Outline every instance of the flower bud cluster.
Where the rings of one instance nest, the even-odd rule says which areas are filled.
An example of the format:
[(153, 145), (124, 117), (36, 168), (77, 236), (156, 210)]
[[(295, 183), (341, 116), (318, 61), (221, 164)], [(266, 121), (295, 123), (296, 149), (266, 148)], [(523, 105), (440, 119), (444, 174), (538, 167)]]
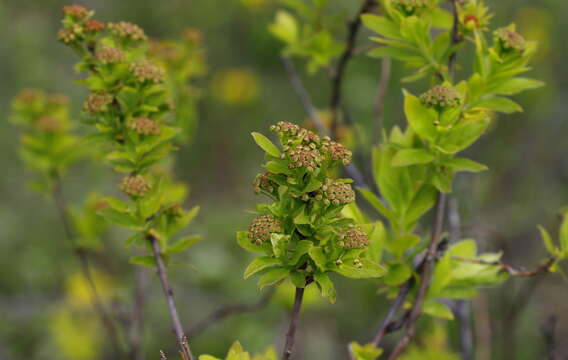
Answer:
[(113, 97), (111, 94), (104, 92), (92, 92), (88, 97), (86, 101), (83, 106), (83, 109), (88, 112), (94, 114), (100, 113), (106, 111), (108, 106), (113, 102)]
[(346, 249), (364, 249), (369, 245), (368, 240), (368, 235), (361, 227), (357, 226), (352, 226), (347, 230), (339, 234), (338, 239), (338, 245)]
[(128, 22), (120, 21), (122, 22), (108, 24), (112, 34), (120, 38), (128, 40), (137, 41), (144, 41), (148, 39), (144, 32), (142, 28), (137, 25)]
[(328, 155), (331, 160), (336, 161), (340, 161), (343, 165), (347, 165), (351, 163), (352, 159), (352, 152), (340, 143), (334, 141), (330, 141), (324, 142), (322, 146), (322, 151)]
[(120, 190), (127, 194), (131, 196), (142, 197), (150, 190), (150, 186), (142, 175), (136, 175), (134, 176), (127, 176), (123, 178), (119, 186)]
[(457, 90), (452, 87), (441, 85), (439, 85), (432, 88), (420, 96), (420, 100), (428, 107), (433, 107), (438, 109), (442, 109), (455, 107), (461, 104), (463, 99), (461, 94)]
[(322, 164), (323, 158), (319, 150), (313, 148), (309, 146), (300, 145), (293, 148), (289, 148), (286, 152), (286, 156), (288, 157), (289, 161), (288, 167), (292, 169), (305, 167), (308, 172), (312, 172)]
[(500, 28), (494, 32), (494, 37), (495, 41), (498, 45), (503, 51), (510, 51), (510, 50), (522, 52), (526, 49), (526, 42), (523, 36), (514, 31), (509, 28)]
[(163, 69), (159, 66), (147, 60), (141, 60), (131, 64), (129, 68), (130, 71), (138, 81), (142, 83), (148, 81), (157, 84), (163, 82), (165, 74)]
[(248, 236), (251, 241), (256, 244), (259, 245), (270, 240), (271, 233), (278, 233), (283, 231), (282, 223), (271, 214), (265, 214), (259, 216), (253, 220), (248, 229)]
[(283, 137), (287, 136), (289, 137), (296, 136), (299, 132), (301, 128), (298, 125), (288, 122), (279, 121), (276, 125), (272, 125), (270, 129), (278, 134), (278, 136)]
[(351, 185), (343, 182), (326, 179), (326, 182), (318, 191), (316, 195), (316, 199), (324, 202), (325, 205), (329, 205), (332, 204), (336, 206), (341, 205), (345, 205), (355, 201), (355, 193), (352, 188)]
[(270, 172), (263, 172), (265, 173), (258, 174), (255, 178), (253, 182), (253, 186), (256, 194), (259, 194), (263, 191), (270, 193), (271, 193), (275, 190), (276, 186), (276, 184), (271, 180), (270, 180), (269, 176), (272, 175)]
[(155, 121), (151, 119), (142, 117), (138, 117), (133, 119), (129, 126), (139, 135), (160, 135), (160, 128), (159, 124)]
[(111, 47), (104, 47), (96, 52), (96, 59), (102, 63), (107, 64), (123, 62), (125, 58), (124, 52), (119, 49)]

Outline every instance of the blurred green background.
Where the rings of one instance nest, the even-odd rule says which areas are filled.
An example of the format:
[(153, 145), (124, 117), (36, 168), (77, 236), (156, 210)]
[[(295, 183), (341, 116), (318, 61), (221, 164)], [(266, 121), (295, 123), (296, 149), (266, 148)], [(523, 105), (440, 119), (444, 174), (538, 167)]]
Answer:
[[(234, 243), (234, 231), (246, 229), (257, 200), (250, 185), (263, 157), (249, 135), (251, 131), (265, 131), (276, 121), (304, 122), (306, 116), (290, 85), (279, 58), (280, 44), (266, 30), (280, 4), (275, 0), (214, 0), (116, 1), (95, 0), (77, 2), (96, 11), (98, 18), (105, 21), (129, 21), (141, 25), (152, 38), (177, 38), (187, 26), (202, 30), (209, 73), (194, 84), (201, 89), (198, 130), (192, 142), (177, 153), (177, 178), (191, 185), (191, 204), (199, 204), (202, 210), (191, 231), (206, 238), (185, 255), (190, 266), (176, 266), (170, 270), (179, 310), (187, 328), (223, 304), (256, 301), (260, 296), (254, 280), (242, 280), (242, 272), (249, 256)], [(75, 260), (65, 246), (62, 229), (51, 201), (27, 189), (31, 175), (18, 158), (19, 130), (8, 122), (11, 98), (23, 88), (34, 87), (70, 95), (76, 119), (86, 94), (72, 69), (76, 57), (55, 39), (65, 2), (53, 0), (1, 0), (0, 7), (0, 161), (2, 165), (0, 180), (0, 359), (107, 359), (108, 344), (88, 304), (88, 297)], [(515, 21), (524, 36), (542, 43), (530, 77), (546, 80), (547, 87), (517, 97), (526, 112), (498, 118), (489, 132), (467, 155), (491, 167), (488, 173), (458, 176), (453, 198), (460, 211), (463, 237), (476, 239), (483, 250), (504, 250), (506, 262), (534, 267), (545, 255), (535, 226), (541, 224), (553, 230), (559, 224), (558, 209), (568, 204), (568, 80), (567, 1), (500, 0), (486, 2), (496, 14), (492, 25), (503, 26)], [(557, 274), (543, 278), (511, 280), (499, 288), (489, 289), (473, 302), (473, 323), (478, 359), (545, 359), (541, 327), (550, 314), (559, 316), (557, 340), (568, 336), (567, 283)], [(346, 359), (348, 341), (369, 342), (389, 305), (372, 281), (346, 281), (339, 279), (337, 304), (331, 305), (312, 293), (305, 307), (298, 338), (298, 359)], [(280, 290), (270, 304), (258, 311), (231, 317), (190, 339), (194, 352), (222, 355), (236, 338), (255, 353), (271, 345), (281, 346), (292, 296), (291, 288)], [(380, 61), (359, 54), (349, 65), (344, 90), (346, 106), (355, 125), (352, 130), (359, 144), (355, 150), (360, 167), (368, 169), (371, 141), (372, 107), (380, 72)], [(105, 247), (93, 257), (104, 298), (126, 326), (131, 311), (135, 273), (127, 259), (134, 251), (123, 246), (127, 233), (114, 231), (105, 240)], [(144, 349), (147, 359), (157, 359), (160, 348), (173, 354), (175, 347), (169, 328), (169, 318), (155, 273), (145, 270), (146, 299)], [(64, 186), (68, 201), (81, 204), (89, 192), (116, 194), (117, 176), (99, 165), (84, 161), (67, 175)], [(459, 351), (456, 323), (421, 321), (418, 345)], [(403, 67), (395, 62), (385, 105), (385, 127), (403, 122), (401, 86), (419, 92), (425, 84), (400, 84)], [(315, 102), (323, 111), (329, 102), (330, 81), (322, 71), (314, 76), (302, 74)], [(360, 1), (335, 0), (332, 7), (348, 19), (356, 14)], [(568, 355), (568, 344), (559, 341), (558, 352)], [(364, 30), (357, 44), (364, 45), (369, 34)]]

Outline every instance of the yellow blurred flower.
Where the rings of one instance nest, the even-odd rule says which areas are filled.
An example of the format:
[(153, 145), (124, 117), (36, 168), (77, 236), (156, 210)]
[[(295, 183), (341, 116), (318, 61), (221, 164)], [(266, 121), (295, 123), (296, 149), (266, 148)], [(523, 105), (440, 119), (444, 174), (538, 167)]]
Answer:
[(60, 304), (51, 316), (50, 327), (52, 340), (57, 349), (57, 358), (61, 359), (80, 360), (88, 360), (100, 358), (102, 345), (101, 331), (98, 320), (92, 312), (86, 313), (78, 311), (65, 304)]
[[(73, 274), (67, 279), (66, 288), (67, 301), (74, 307), (92, 307), (91, 292), (89, 286), (82, 273), (77, 272)], [(112, 279), (105, 275), (97, 272), (93, 272), (92, 276), (97, 288), (99, 296), (103, 302), (107, 299), (111, 297), (113, 288)]]
[(241, 105), (248, 104), (257, 99), (259, 91), (259, 86), (257, 76), (250, 70), (234, 68), (220, 71), (213, 76), (212, 87), (214, 95), (223, 102), (234, 105)]

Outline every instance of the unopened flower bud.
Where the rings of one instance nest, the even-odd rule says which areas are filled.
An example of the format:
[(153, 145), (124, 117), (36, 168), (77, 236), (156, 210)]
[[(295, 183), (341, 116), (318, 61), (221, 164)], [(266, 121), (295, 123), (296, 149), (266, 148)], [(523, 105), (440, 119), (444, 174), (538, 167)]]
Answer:
[(36, 125), (37, 129), (41, 131), (51, 133), (58, 132), (62, 130), (63, 126), (62, 122), (58, 118), (51, 116), (42, 116), (37, 120)]
[(263, 191), (265, 191), (269, 193), (272, 193), (275, 189), (276, 184), (271, 180), (270, 180), (269, 176), (272, 175), (270, 172), (263, 172), (265, 173), (258, 174), (255, 178), (253, 182), (253, 186), (255, 191), (255, 193), (259, 194)]
[(407, 15), (411, 15), (415, 13), (417, 11), (428, 6), (429, 2), (429, 0), (392, 0), (392, 4)]
[(324, 143), (322, 147), (322, 152), (328, 155), (329, 159), (336, 161), (340, 161), (343, 165), (347, 165), (351, 163), (352, 157), (352, 152), (341, 144), (334, 141)]
[(316, 197), (323, 199), (326, 205), (332, 204), (337, 206), (338, 205), (343, 205), (348, 204), (355, 201), (355, 193), (352, 188), (350, 184), (345, 183), (338, 181), (334, 181), (327, 178), (325, 185), (322, 186)]
[(101, 31), (105, 29), (106, 25), (103, 23), (99, 21), (94, 19), (90, 19), (85, 23), (84, 27), (84, 31), (88, 33), (93, 32)]
[(92, 12), (89, 11), (83, 7), (79, 5), (71, 5), (69, 6), (64, 6), (63, 9), (62, 9), (65, 15), (69, 15), (77, 20), (81, 20), (86, 18), (90, 16), (92, 16)]
[(58, 40), (59, 40), (65, 44), (69, 44), (76, 40), (77, 38), (76, 34), (75, 33), (72, 29), (66, 28), (65, 29), (61, 29), (57, 34), (57, 36)]
[(319, 167), (322, 161), (322, 157), (320, 151), (309, 147), (300, 145), (285, 152), (289, 160), (288, 168), (298, 168), (305, 167), (309, 172), (313, 172), (317, 168)]

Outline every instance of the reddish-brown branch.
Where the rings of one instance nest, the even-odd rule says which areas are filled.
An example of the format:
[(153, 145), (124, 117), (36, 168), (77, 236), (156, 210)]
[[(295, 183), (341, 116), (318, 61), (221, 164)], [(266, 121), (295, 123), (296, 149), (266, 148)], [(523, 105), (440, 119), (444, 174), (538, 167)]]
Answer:
[(296, 288), (294, 304), (290, 318), (290, 322), (289, 327), (286, 334), (286, 339), (284, 348), (282, 356), (282, 360), (287, 360), (291, 359), (292, 354), (295, 341), (295, 336), (300, 313), (301, 306), (305, 288), (300, 288)]
[(150, 235), (148, 238), (151, 244), (154, 258), (156, 262), (157, 270), (160, 280), (171, 318), (174, 331), (180, 347), (180, 352), (184, 360), (193, 360), (194, 358), (190, 350), (181, 322), (175, 303), (172, 289), (170, 287), (167, 273), (167, 269), (162, 258), (160, 246), (157, 239)]

